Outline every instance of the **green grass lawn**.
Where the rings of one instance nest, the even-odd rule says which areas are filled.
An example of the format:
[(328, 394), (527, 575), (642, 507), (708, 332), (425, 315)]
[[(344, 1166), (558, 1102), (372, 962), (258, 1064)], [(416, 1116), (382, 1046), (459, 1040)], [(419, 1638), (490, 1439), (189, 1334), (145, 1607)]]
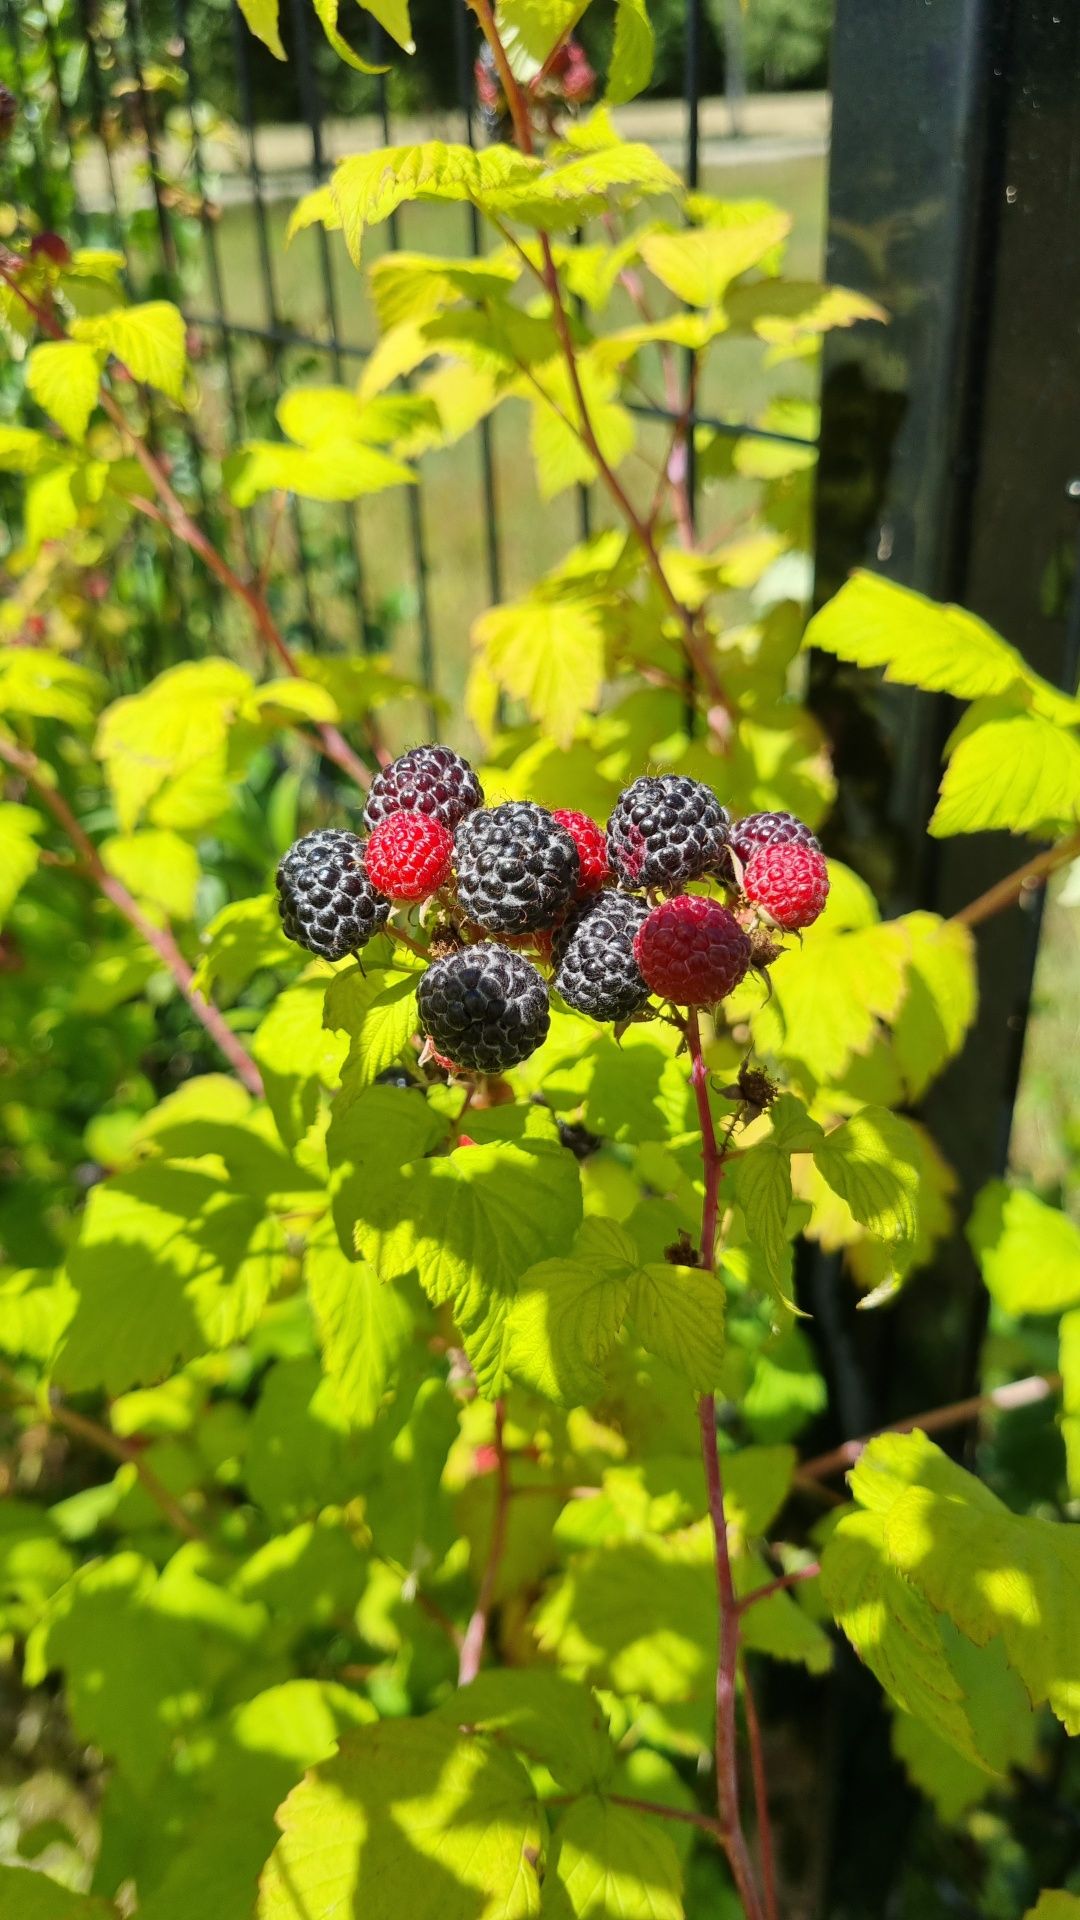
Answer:
[[(438, 691), (453, 703), (459, 702), (467, 661), (469, 627), (489, 600), (480, 438), (474, 433), (459, 445), (424, 460), (419, 501), (428, 565), (428, 586)], [(514, 596), (557, 559), (578, 535), (580, 504), (575, 490), (547, 503), (537, 493), (528, 446), (529, 408), (513, 401), (501, 409), (493, 427), (503, 595)], [(774, 199), (794, 216), (788, 271), (802, 278), (820, 274), (824, 224), (825, 162), (815, 158), (757, 165), (747, 163), (709, 168), (705, 185), (729, 197)], [(702, 410), (722, 418), (753, 420), (773, 394), (813, 392), (817, 374), (803, 363), (767, 370), (764, 349), (754, 342), (720, 340), (710, 354), (702, 386)], [(309, 230), (286, 251), (283, 238), (292, 202), (280, 202), (267, 208), (268, 249), (275, 271), (273, 302), (280, 323), (323, 339), (328, 331), (320, 235)], [(364, 573), (364, 599), (370, 611), (403, 587), (415, 591), (416, 578), (408, 503), (399, 492), (363, 503), (355, 517)], [(342, 510), (306, 505), (298, 511), (304, 542), (314, 561), (313, 584), (321, 639), (355, 645), (355, 620)], [(263, 326), (270, 318), (256, 220), (252, 209), (230, 209), (219, 226), (227, 316), (241, 326)], [(458, 206), (419, 204), (402, 209), (397, 238), (402, 249), (458, 255), (469, 250), (468, 215)], [(366, 347), (376, 331), (363, 273), (354, 271), (339, 236), (329, 236), (339, 338)], [(666, 428), (642, 419), (637, 449), (624, 464), (623, 478), (644, 502), (651, 494), (653, 467), (666, 441)], [(281, 355), (280, 376), (287, 384), (335, 378), (329, 357), (290, 349)], [(752, 495), (724, 485), (706, 503), (704, 526), (720, 525)], [(259, 347), (244, 347), (244, 380), (255, 374), (255, 395), (272, 396), (273, 376)], [(418, 623), (407, 617), (395, 635), (395, 653), (409, 670), (418, 664)], [(384, 227), (371, 234), (366, 257), (374, 261), (391, 243)], [(209, 287), (193, 289), (192, 309), (211, 312)], [(608, 502), (593, 492), (594, 523), (605, 524)], [(658, 367), (644, 368), (645, 382), (659, 398)], [(362, 363), (348, 359), (344, 377), (354, 380)], [(625, 318), (614, 306), (614, 323)]]

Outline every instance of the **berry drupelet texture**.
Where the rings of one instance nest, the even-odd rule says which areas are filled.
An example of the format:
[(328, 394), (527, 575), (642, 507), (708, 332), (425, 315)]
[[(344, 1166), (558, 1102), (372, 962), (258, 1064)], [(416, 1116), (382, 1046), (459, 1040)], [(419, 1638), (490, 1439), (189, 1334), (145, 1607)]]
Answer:
[(552, 809), (552, 816), (570, 835), (577, 847), (580, 863), (579, 896), (595, 893), (612, 877), (608, 860), (605, 830), (586, 814), (574, 810)]
[(493, 943), (482, 942), (436, 961), (422, 977), (417, 994), (420, 1023), (439, 1053), (461, 1068), (492, 1074), (502, 1072), (526, 1059), (545, 1039), (550, 1023), (548, 993), (544, 980), (530, 961)]
[(730, 842), (728, 814), (706, 785), (683, 775), (641, 776), (619, 797), (608, 824), (607, 837), (609, 863), (623, 886), (633, 890), (674, 889), (719, 867), (726, 857)]
[(364, 864), (365, 842), (348, 831), (328, 829), (308, 834), (292, 846), (281, 861), (277, 874), (279, 907), (285, 934), (299, 945), (327, 960), (338, 960), (364, 946), (385, 924), (391, 903), (372, 885)]
[(634, 956), (633, 941), (649, 914), (646, 904), (630, 895), (607, 890), (580, 905), (554, 939), (555, 987), (569, 1006), (599, 1021), (623, 1022), (644, 1007), (650, 992)]
[(761, 847), (751, 855), (744, 872), (744, 889), (748, 900), (766, 913), (777, 926), (787, 931), (796, 931), (811, 926), (824, 909), (829, 891), (828, 864), (818, 848), (793, 842)]
[(418, 812), (432, 817), (451, 832), (472, 809), (482, 805), (483, 792), (475, 773), (468, 763), (448, 747), (441, 745), (423, 745), (409, 750), (380, 772), (372, 781), (363, 819), (370, 830), (396, 812)]
[(733, 824), (731, 830), (732, 847), (744, 867), (755, 851), (764, 846), (787, 844), (800, 844), (820, 851), (819, 841), (810, 828), (788, 811), (770, 811), (749, 815)]
[(731, 992), (745, 976), (751, 960), (751, 942), (733, 914), (716, 900), (696, 895), (683, 895), (664, 902), (651, 910), (634, 939), (633, 953), (643, 977), (654, 992), (680, 1006), (711, 1006)]
[(550, 927), (561, 918), (574, 900), (580, 879), (580, 859), (573, 837), (547, 810), (530, 802), (508, 802), (491, 809), (473, 811), (462, 821), (455, 834), (455, 863), (459, 902), (470, 918), (488, 932), (516, 935)]
[(451, 873), (454, 846), (452, 833), (436, 819), (420, 812), (402, 812), (389, 815), (374, 828), (365, 846), (365, 864), (369, 877), (378, 889), (393, 900), (416, 901), (426, 899), (445, 884)]

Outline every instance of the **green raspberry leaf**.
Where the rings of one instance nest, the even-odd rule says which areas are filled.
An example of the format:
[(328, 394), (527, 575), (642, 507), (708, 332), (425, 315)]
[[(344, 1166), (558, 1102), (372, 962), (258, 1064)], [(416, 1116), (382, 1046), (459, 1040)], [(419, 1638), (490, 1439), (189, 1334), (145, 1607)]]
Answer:
[(279, 1810), (282, 1836), (263, 1874), (258, 1910), (259, 1920), (295, 1920), (299, 1910), (319, 1914), (386, 1910), (387, 1902), (418, 1920), (528, 1920), (539, 1911), (540, 1888), (535, 1865), (543, 1840), (542, 1819), (528, 1775), (517, 1759), (486, 1738), (464, 1734), (439, 1717), (422, 1720), (394, 1719), (347, 1735), (335, 1757), (312, 1770)]

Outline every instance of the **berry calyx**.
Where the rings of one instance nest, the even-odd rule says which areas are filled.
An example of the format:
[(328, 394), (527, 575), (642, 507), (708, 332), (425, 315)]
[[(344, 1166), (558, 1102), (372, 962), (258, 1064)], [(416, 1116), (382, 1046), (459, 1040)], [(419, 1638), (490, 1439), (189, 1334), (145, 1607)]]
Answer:
[(435, 1048), (459, 1067), (495, 1075), (525, 1060), (545, 1039), (550, 1023), (547, 987), (537, 969), (525, 957), (486, 941), (436, 961), (421, 978), (418, 990), (418, 1008), (421, 1025)]
[(729, 815), (706, 785), (684, 775), (642, 776), (620, 795), (610, 818), (607, 831), (608, 857), (621, 885), (635, 892), (657, 888), (673, 891), (717, 868), (725, 858), (729, 845)]
[(556, 936), (552, 947), (556, 966), (554, 985), (567, 1005), (599, 1021), (626, 1021), (643, 1008), (650, 994), (634, 954), (634, 939), (650, 912), (645, 903), (627, 894), (607, 890), (581, 904)]
[(633, 953), (643, 977), (652, 991), (680, 1006), (711, 1006), (734, 990), (746, 973), (751, 959), (751, 940), (728, 908), (706, 896), (680, 895), (651, 909), (633, 942)]
[(573, 837), (545, 808), (528, 802), (508, 802), (491, 809), (477, 809), (462, 821), (455, 834), (455, 864), (459, 902), (471, 920), (488, 933), (519, 934), (549, 928), (564, 915), (574, 899), (580, 878), (580, 860)]
[(552, 816), (569, 834), (577, 848), (580, 862), (579, 897), (599, 891), (612, 876), (608, 858), (605, 830), (584, 813), (565, 809), (552, 809)]
[(425, 899), (445, 884), (451, 872), (454, 845), (452, 833), (438, 820), (417, 810), (391, 814), (375, 826), (365, 846), (365, 863), (368, 875), (374, 885), (391, 899), (411, 902)]
[(801, 930), (813, 924), (825, 908), (830, 886), (826, 860), (817, 847), (791, 842), (760, 847), (747, 862), (744, 874), (744, 890), (749, 901), (765, 913), (775, 925), (787, 931)]
[(365, 809), (365, 824), (372, 830), (385, 818), (399, 812), (419, 812), (437, 820), (452, 832), (469, 811), (483, 804), (483, 791), (471, 766), (451, 749), (442, 745), (424, 745), (409, 750), (381, 771), (373, 780)]
[(364, 841), (348, 831), (328, 829), (308, 834), (292, 846), (280, 862), (277, 873), (279, 908), (285, 935), (309, 951), (333, 962), (363, 947), (386, 924), (391, 904), (373, 885), (364, 866)]

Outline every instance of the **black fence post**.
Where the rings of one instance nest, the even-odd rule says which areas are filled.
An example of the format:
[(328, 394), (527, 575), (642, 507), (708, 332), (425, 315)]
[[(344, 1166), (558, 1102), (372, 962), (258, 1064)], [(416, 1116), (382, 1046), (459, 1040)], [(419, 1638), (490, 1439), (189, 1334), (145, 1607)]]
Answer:
[[(892, 323), (829, 338), (825, 355), (818, 519), (818, 598), (825, 599), (857, 564), (934, 595), (961, 601), (1006, 635), (1049, 680), (1074, 682), (1080, 605), (1076, 576), (1080, 505), (1069, 484), (1080, 476), (1080, 113), (1080, 9), (1045, 0), (838, 0), (833, 66), (834, 122), (829, 217), (829, 278), (880, 299)], [(954, 704), (902, 689), (876, 690), (872, 704), (850, 670), (824, 660), (815, 665), (816, 701), (837, 740), (845, 793), (835, 850), (870, 872), (894, 911), (921, 905), (949, 915), (1020, 862), (1018, 843), (999, 833), (938, 843), (925, 840)], [(831, 1323), (853, 1403), (873, 1424), (970, 1391), (983, 1334), (985, 1296), (960, 1230), (890, 1312), (859, 1316), (847, 1282), (818, 1262), (807, 1277), (810, 1306)], [(1004, 1166), (1031, 993), (1039, 906), (999, 916), (979, 930), (981, 1010), (967, 1048), (927, 1101), (923, 1116), (958, 1175), (958, 1227), (978, 1187)], [(859, 1811), (894, 1793), (880, 1713), (842, 1667), (834, 1716), (840, 1743), (832, 1792), (842, 1834), (827, 1911), (854, 1914), (872, 1887), (874, 1911), (886, 1910), (889, 1882), (906, 1842), (898, 1797), (894, 1863), (882, 1857), (879, 1825), (873, 1861), (858, 1854)]]

